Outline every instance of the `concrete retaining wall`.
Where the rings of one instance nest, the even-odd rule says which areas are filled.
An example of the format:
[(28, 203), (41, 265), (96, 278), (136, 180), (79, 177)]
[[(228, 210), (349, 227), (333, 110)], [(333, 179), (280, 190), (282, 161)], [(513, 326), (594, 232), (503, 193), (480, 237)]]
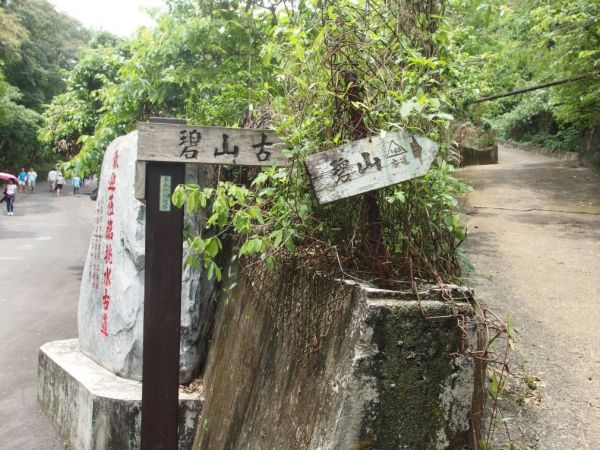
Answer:
[(587, 166), (599, 172), (600, 172), (600, 124), (590, 128), (584, 134), (581, 152), (581, 161)]
[(459, 165), (462, 167), (472, 165), (497, 164), (498, 160), (498, 148), (496, 144), (496, 134), (495, 130), (485, 130), (466, 123), (459, 123), (454, 125), (453, 134), (453, 141), (457, 144), (457, 148), (460, 155), (460, 160)]
[(463, 167), (473, 165), (498, 164), (498, 149), (497, 145), (484, 148), (478, 148), (461, 145), (459, 148), (461, 156), (460, 167)]
[[(470, 327), (465, 337), (461, 333), (451, 307), (435, 292), (424, 293), (421, 303), (410, 293), (370, 289), (351, 282), (334, 281), (305, 270), (299, 261), (294, 267), (238, 275), (237, 286), (220, 300), (205, 380), (206, 398), (194, 449), (422, 449), (463, 448), (470, 440), (470, 418), (474, 391), (475, 363), (468, 357), (451, 355), (460, 350), (461, 338), (474, 344), (476, 331)], [(454, 312), (471, 315), (469, 303), (456, 303)], [(442, 319), (425, 319), (423, 315), (447, 317)]]

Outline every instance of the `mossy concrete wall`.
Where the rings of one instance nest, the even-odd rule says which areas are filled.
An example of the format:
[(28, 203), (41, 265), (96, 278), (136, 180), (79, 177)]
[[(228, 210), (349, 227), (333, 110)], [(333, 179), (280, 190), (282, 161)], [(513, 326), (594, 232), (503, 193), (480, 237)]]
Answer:
[(471, 358), (453, 355), (460, 352), (462, 343), (475, 343), (475, 330), (469, 327), (465, 336), (457, 325), (455, 314), (471, 315), (470, 304), (458, 302), (452, 308), (436, 291), (424, 292), (420, 302), (410, 293), (370, 289), (352, 282), (335, 281), (306, 270), (299, 263), (295, 268), (238, 275), (237, 286), (220, 299), (205, 379), (206, 396), (194, 449), (423, 449), (464, 448), (470, 441), (470, 417), (474, 391), (475, 365)]
[(597, 125), (586, 130), (584, 134), (581, 151), (580, 159), (582, 163), (600, 173), (600, 124)]
[(460, 155), (460, 166), (494, 164), (498, 163), (498, 148), (496, 142), (496, 134), (495, 130), (484, 130), (466, 123), (456, 124), (453, 133), (453, 139), (457, 146), (458, 151)]

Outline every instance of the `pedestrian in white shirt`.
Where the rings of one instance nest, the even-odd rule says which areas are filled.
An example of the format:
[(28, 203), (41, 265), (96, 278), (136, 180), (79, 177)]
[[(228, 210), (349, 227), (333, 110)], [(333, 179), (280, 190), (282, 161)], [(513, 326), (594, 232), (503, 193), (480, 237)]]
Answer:
[(48, 179), (49, 189), (51, 192), (54, 191), (56, 183), (56, 181), (58, 173), (55, 169), (53, 169), (48, 172)]

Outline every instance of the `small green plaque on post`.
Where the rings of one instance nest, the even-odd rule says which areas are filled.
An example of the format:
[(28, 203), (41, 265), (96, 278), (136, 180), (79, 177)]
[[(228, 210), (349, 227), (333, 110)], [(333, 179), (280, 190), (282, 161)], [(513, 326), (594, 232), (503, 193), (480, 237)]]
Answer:
[(165, 176), (161, 175), (160, 178), (159, 204), (159, 212), (171, 212), (171, 189), (172, 187), (171, 176)]

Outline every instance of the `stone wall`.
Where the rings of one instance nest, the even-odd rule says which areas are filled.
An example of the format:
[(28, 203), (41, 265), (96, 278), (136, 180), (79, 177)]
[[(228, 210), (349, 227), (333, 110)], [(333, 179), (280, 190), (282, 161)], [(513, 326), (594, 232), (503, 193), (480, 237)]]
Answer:
[(460, 157), (459, 166), (463, 167), (470, 165), (495, 164), (498, 162), (498, 148), (496, 142), (496, 134), (495, 130), (484, 130), (466, 123), (454, 124), (453, 135), (453, 140), (456, 144)]
[(600, 124), (586, 130), (584, 134), (580, 158), (583, 164), (600, 172)]
[[(474, 392), (475, 364), (471, 358), (450, 355), (460, 350), (462, 338), (476, 346), (475, 330), (469, 327), (467, 336), (462, 335), (451, 307), (435, 292), (423, 292), (421, 303), (410, 293), (370, 289), (352, 282), (332, 280), (305, 269), (300, 261), (272, 271), (241, 271), (235, 288), (220, 298), (205, 380), (206, 397), (194, 449), (422, 449), (463, 448), (470, 440), (470, 419)], [(471, 312), (470, 304), (458, 302), (455, 311), (468, 316)], [(423, 315), (445, 317), (441, 319), (425, 319)]]

